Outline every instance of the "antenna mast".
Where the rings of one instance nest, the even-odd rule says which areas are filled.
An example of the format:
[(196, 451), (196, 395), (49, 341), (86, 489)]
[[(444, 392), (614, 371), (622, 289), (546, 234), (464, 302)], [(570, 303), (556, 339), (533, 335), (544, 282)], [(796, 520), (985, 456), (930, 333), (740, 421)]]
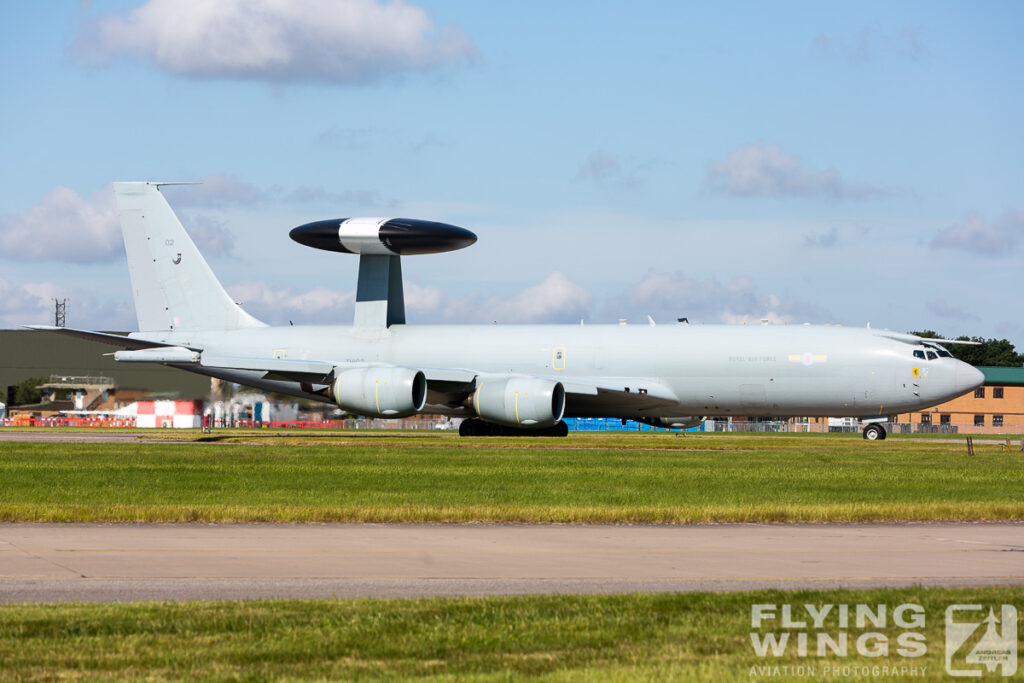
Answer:
[(64, 328), (66, 321), (66, 307), (67, 299), (58, 299), (54, 298), (55, 306), (55, 326), (57, 327)]

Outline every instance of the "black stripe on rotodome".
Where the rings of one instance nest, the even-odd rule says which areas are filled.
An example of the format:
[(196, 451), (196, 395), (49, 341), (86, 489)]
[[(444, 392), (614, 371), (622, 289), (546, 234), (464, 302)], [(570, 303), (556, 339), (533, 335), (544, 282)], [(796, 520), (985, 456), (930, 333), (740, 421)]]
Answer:
[(476, 235), (470, 231), (454, 225), (417, 219), (395, 218), (387, 221), (380, 227), (379, 236), (381, 241), (389, 250), (401, 255), (425, 254), (456, 250), (469, 246), (477, 241)]
[(337, 218), (308, 223), (292, 229), (289, 234), (290, 238), (299, 243), (310, 247), (344, 253), (353, 253), (342, 245), (339, 239), (339, 225), (349, 218)]

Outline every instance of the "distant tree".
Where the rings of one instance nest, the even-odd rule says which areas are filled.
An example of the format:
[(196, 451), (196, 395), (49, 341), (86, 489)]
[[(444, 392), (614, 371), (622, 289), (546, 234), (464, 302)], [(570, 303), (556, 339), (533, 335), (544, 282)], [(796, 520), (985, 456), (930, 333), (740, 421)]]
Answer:
[[(945, 347), (957, 358), (972, 365), (979, 366), (1017, 367), (1024, 365), (1024, 355), (1016, 352), (1014, 344), (1006, 339), (1001, 339), (961, 336), (954, 338), (960, 341), (969, 341), (978, 342), (978, 345), (958, 344), (949, 344)], [(947, 338), (932, 330), (910, 332), (923, 338)]]
[(47, 382), (49, 378), (43, 377), (35, 377), (26, 379), (18, 383), (15, 390), (14, 399), (15, 405), (35, 404), (41, 401), (41, 393), (39, 386)]

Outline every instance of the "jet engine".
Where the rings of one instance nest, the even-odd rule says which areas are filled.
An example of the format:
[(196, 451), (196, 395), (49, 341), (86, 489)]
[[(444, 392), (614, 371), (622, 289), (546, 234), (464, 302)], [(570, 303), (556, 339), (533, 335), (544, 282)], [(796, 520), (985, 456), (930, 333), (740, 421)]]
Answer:
[(340, 408), (348, 412), (368, 416), (386, 418), (399, 418), (415, 414), (423, 408), (426, 400), (426, 380), (423, 372), (409, 368), (393, 367), (371, 367), (346, 370), (340, 373), (331, 386), (330, 395)]
[(478, 386), (471, 399), (473, 409), (484, 420), (507, 426), (537, 429), (553, 426), (561, 420), (565, 409), (565, 393), (563, 385), (556, 381), (532, 378), (513, 378), (478, 380)]

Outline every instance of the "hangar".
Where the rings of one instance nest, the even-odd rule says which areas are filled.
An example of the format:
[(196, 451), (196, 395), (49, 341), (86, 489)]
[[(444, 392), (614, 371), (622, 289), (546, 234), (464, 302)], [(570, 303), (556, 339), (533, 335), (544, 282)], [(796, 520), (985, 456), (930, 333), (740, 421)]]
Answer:
[(110, 378), (119, 390), (135, 390), (165, 395), (169, 398), (188, 399), (207, 398), (210, 392), (209, 379), (157, 365), (143, 364), (117, 364), (109, 354), (112, 349), (107, 345), (57, 335), (25, 330), (0, 330), (0, 393), (0, 400), (5, 400), (7, 388), (29, 378), (62, 375), (73, 377), (95, 377)]

